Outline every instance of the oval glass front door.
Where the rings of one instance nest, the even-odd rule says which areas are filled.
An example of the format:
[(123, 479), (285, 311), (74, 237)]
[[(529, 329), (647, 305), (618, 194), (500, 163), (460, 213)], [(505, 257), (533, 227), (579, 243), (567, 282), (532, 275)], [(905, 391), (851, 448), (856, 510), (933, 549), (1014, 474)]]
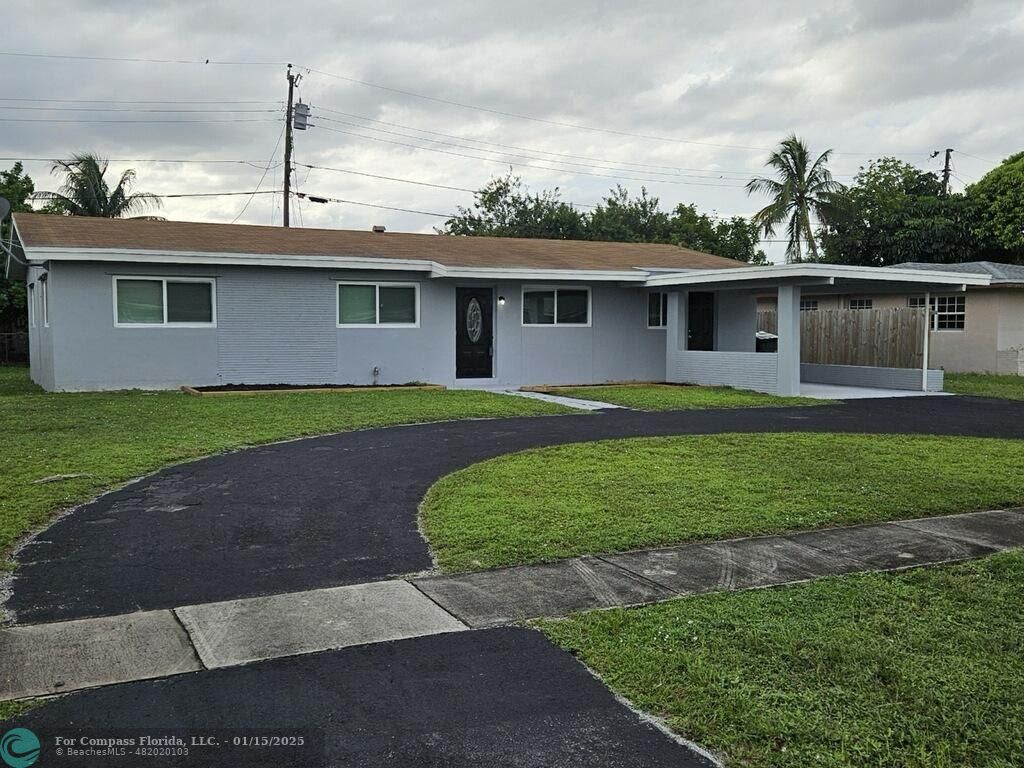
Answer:
[(474, 297), (468, 303), (466, 311), (466, 330), (467, 336), (472, 343), (476, 343), (480, 340), (483, 330), (483, 316), (481, 307), (479, 301)]

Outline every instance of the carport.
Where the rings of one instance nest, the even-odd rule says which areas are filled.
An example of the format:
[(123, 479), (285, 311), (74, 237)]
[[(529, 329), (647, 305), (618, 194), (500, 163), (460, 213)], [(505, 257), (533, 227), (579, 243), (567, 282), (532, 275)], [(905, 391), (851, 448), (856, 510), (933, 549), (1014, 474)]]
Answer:
[[(729, 386), (782, 395), (810, 394), (828, 387), (928, 392), (943, 391), (943, 370), (928, 369), (928, 323), (924, 323), (923, 360), (921, 368), (889, 368), (872, 366), (801, 364), (801, 291), (812, 286), (815, 294), (925, 293), (925, 308), (931, 292), (965, 292), (968, 286), (988, 286), (989, 275), (922, 270), (803, 263), (730, 270), (694, 270), (657, 274), (646, 280), (647, 287), (668, 292), (668, 319), (666, 345), (666, 380), (671, 382)], [(777, 295), (778, 347), (776, 352), (756, 352), (757, 295), (774, 291)]]

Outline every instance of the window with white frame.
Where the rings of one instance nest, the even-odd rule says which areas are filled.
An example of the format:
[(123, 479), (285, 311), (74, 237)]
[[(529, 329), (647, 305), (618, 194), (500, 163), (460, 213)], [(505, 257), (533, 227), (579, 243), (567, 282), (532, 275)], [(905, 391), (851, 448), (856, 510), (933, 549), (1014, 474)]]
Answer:
[(800, 311), (818, 311), (818, 299), (801, 299), (799, 307)]
[[(955, 331), (964, 330), (966, 326), (966, 297), (962, 295), (947, 295), (930, 297), (931, 321), (932, 330), (948, 330)], [(908, 300), (908, 308), (923, 308), (925, 304), (924, 296), (910, 296)]]
[(932, 307), (932, 321), (934, 330), (964, 330), (966, 325), (966, 297), (962, 295), (934, 296), (931, 301)]
[(873, 308), (873, 299), (869, 298), (850, 298), (848, 301), (848, 309), (865, 310), (869, 310)]
[(116, 327), (211, 327), (215, 325), (215, 280), (208, 278), (166, 278), (145, 276), (147, 277), (114, 277), (114, 318)]
[(36, 327), (36, 316), (35, 305), (36, 297), (35, 284), (33, 283), (28, 285), (28, 300), (27, 300), (29, 320), (29, 325), (32, 329)]
[(590, 325), (590, 288), (523, 288), (523, 309), (522, 322), (523, 326), (546, 325)]
[(386, 283), (344, 282), (338, 284), (337, 302), (338, 306), (337, 323), (338, 327), (417, 327), (419, 322), (419, 286), (415, 283)]
[(652, 329), (667, 328), (668, 306), (668, 293), (662, 292), (648, 293), (647, 327)]

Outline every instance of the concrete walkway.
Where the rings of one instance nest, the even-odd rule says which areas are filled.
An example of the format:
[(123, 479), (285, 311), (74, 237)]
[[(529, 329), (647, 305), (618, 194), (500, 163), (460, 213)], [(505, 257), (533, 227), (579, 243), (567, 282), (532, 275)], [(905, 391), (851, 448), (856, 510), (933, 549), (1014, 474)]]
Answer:
[(869, 570), (887, 570), (980, 557), (1007, 548), (1024, 546), (1024, 512), (1023, 508), (662, 548), (473, 573), (386, 581), (57, 623), (20, 626), (0, 631), (0, 701), (37, 696), (331, 650), (509, 624), (536, 617), (559, 617), (577, 611), (656, 602), (711, 591), (752, 589)]
[(541, 392), (508, 389), (492, 390), (500, 394), (522, 397), (556, 404), (581, 411), (595, 411), (621, 408), (622, 406), (605, 402), (575, 398)]

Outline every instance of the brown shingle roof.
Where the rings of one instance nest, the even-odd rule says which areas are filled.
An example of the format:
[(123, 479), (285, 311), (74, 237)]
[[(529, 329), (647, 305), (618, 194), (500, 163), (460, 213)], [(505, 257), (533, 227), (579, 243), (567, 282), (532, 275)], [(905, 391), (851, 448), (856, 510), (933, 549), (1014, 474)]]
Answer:
[(81, 249), (129, 249), (241, 254), (416, 259), (433, 261), (449, 267), (509, 267), (543, 269), (622, 270), (641, 268), (713, 269), (745, 266), (734, 260), (670, 245), (459, 236), (294, 228), (170, 221), (126, 220), (19, 213), (14, 216), (20, 237), (25, 248), (50, 247)]

